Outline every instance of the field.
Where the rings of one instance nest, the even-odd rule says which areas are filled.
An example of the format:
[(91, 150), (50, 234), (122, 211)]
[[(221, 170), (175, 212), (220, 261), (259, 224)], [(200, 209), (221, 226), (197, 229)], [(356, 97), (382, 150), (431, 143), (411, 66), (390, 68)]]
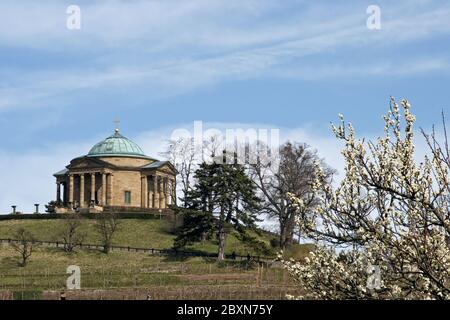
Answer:
[[(18, 267), (19, 255), (7, 243), (0, 246), (0, 299), (58, 299), (61, 291), (65, 288), (67, 276), (66, 270), (69, 265), (78, 265), (81, 270), (81, 282), (82, 290), (67, 292), (67, 299), (231, 299), (283, 299), (288, 294), (301, 294), (299, 288), (293, 284), (287, 273), (275, 262), (260, 263), (244, 261), (228, 261), (219, 263), (213, 258), (192, 257), (188, 258), (150, 255), (146, 253), (116, 252), (105, 254), (97, 250), (89, 250), (85, 249), (69, 254), (58, 248), (37, 247), (26, 267)], [(120, 228), (114, 240), (116, 245), (163, 249), (171, 248), (174, 236), (170, 222), (163, 220), (148, 220), (121, 220)], [(63, 224), (63, 220), (11, 220), (0, 222), (0, 238), (14, 238), (14, 231), (19, 227), (24, 227), (32, 231), (39, 240), (56, 241)], [(244, 255), (249, 254), (256, 255), (260, 253), (231, 236), (228, 241), (226, 249), (228, 254), (234, 251), (238, 254)], [(86, 243), (100, 243), (91, 220), (84, 220), (82, 227), (87, 236)], [(189, 249), (211, 253), (216, 253), (217, 245), (211, 241), (201, 244), (197, 244)], [(298, 246), (295, 254), (304, 254), (306, 247)], [(259, 239), (270, 246), (270, 237), (264, 236)]]

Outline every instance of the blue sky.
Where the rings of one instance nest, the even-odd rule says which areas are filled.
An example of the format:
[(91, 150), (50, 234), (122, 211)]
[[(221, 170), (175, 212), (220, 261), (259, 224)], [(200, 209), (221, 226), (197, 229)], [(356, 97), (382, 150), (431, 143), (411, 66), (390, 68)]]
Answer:
[[(7, 193), (0, 200), (0, 212), (7, 210), (12, 201), (28, 207), (35, 202), (43, 203), (53, 196), (54, 182), (50, 174), (60, 169), (72, 158), (88, 151), (91, 144), (111, 133), (114, 118), (120, 118), (122, 132), (147, 146), (146, 152), (154, 156), (161, 147), (160, 141), (168, 138), (173, 128), (190, 126), (195, 119), (226, 127), (239, 124), (280, 128), (287, 138), (304, 139), (317, 148), (328, 149), (329, 125), (342, 112), (364, 135), (375, 135), (382, 127), (381, 116), (386, 110), (391, 95), (410, 99), (421, 126), (428, 128), (439, 120), (441, 110), (449, 110), (450, 92), (450, 4), (446, 1), (417, 0), (399, 1), (337, 1), (266, 0), (63, 1), (4, 1), (0, 2), (0, 133), (2, 137), (0, 148), (0, 191)], [(66, 29), (66, 7), (76, 3), (81, 9), (81, 30)], [(381, 7), (381, 30), (368, 30), (366, 8), (373, 3)], [(25, 187), (22, 180), (13, 187), (7, 182), (19, 177), (26, 179), (31, 174), (35, 182)], [(333, 153), (324, 150), (325, 157), (334, 158)]]

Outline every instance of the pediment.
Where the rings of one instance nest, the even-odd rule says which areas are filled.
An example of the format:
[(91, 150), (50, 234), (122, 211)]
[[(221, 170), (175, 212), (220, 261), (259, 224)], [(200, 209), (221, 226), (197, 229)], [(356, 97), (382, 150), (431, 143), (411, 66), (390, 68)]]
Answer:
[(174, 175), (178, 174), (178, 172), (171, 162), (167, 161), (157, 161), (149, 164), (145, 166), (141, 167), (141, 169), (154, 171), (154, 170), (165, 173)]
[(85, 157), (85, 158), (73, 159), (68, 167), (70, 169), (76, 169), (93, 168), (97, 168), (112, 167), (112, 165), (104, 161), (98, 159), (90, 158)]
[(163, 172), (168, 174), (172, 174), (175, 175), (176, 173), (173, 169), (173, 167), (172, 166), (167, 164), (168, 165), (160, 166), (162, 167), (158, 168), (158, 171)]

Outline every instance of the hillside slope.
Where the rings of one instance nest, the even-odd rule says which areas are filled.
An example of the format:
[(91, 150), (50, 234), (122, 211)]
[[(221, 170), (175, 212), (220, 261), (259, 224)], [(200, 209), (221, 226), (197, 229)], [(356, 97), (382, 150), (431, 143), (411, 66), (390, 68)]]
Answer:
[[(172, 247), (175, 236), (171, 223), (165, 220), (151, 219), (125, 219), (120, 221), (120, 226), (115, 236), (113, 241), (115, 245), (161, 249), (168, 249)], [(0, 221), (0, 238), (4, 239), (13, 238), (16, 230), (20, 227), (25, 228), (33, 233), (38, 240), (47, 241), (61, 241), (60, 233), (64, 225), (64, 220), (56, 219), (50, 219), (48, 220), (12, 220)], [(227, 241), (226, 248), (226, 253), (230, 254), (234, 251), (239, 255), (256, 255), (263, 254), (251, 246), (243, 243), (231, 234)], [(86, 234), (85, 243), (96, 244), (101, 242), (94, 227), (95, 220), (86, 219), (82, 221), (81, 232)], [(213, 241), (207, 241), (203, 243), (198, 243), (188, 248), (189, 249), (210, 253), (217, 253), (217, 244)], [(267, 249), (271, 249), (270, 244), (271, 236), (263, 235), (265, 236), (258, 236), (258, 240), (263, 241)]]

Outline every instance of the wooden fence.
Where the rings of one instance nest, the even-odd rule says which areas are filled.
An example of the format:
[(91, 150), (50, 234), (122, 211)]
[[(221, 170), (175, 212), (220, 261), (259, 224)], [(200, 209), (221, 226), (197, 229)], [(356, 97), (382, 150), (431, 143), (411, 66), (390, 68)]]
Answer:
[[(179, 250), (174, 248), (166, 249), (148, 248), (113, 245), (109, 247), (111, 251), (131, 252), (140, 253), (146, 253), (152, 255), (184, 257), (205, 257), (214, 258), (218, 256), (215, 254), (197, 251), (193, 251)], [(270, 262), (275, 260), (276, 257), (247, 255), (241, 255), (233, 254), (231, 255), (226, 255), (226, 259), (241, 261)], [(59, 248), (64, 248), (65, 244), (62, 242), (36, 240), (34, 243), (41, 246)], [(105, 246), (97, 244), (89, 244), (83, 243), (77, 246), (82, 249), (99, 250), (103, 250)], [(18, 243), (22, 240), (12, 239), (0, 239), (0, 243), (5, 244)]]

